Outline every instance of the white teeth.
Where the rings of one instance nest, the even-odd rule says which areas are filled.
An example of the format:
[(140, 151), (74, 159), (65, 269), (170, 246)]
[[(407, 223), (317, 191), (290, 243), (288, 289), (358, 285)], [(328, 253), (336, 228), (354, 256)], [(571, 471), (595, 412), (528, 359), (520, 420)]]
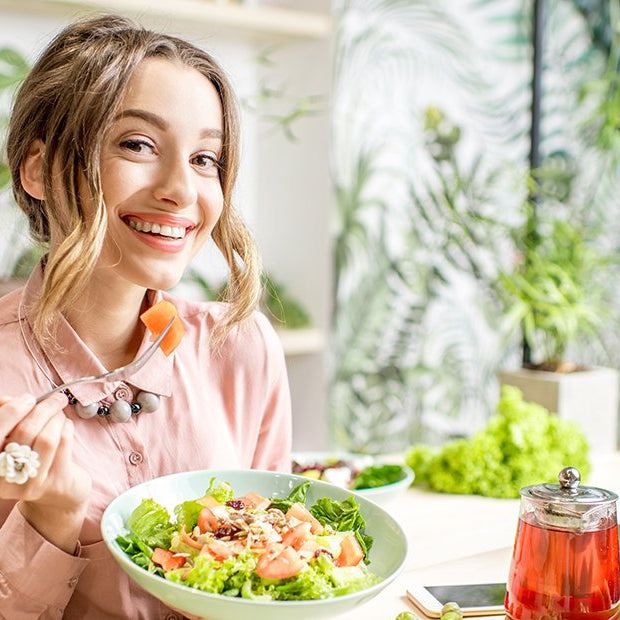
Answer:
[(157, 223), (152, 223), (143, 221), (128, 219), (127, 221), (130, 227), (139, 232), (149, 232), (153, 234), (158, 234), (162, 236), (173, 238), (183, 238), (186, 233), (186, 228), (182, 227), (177, 227), (165, 225), (161, 225)]

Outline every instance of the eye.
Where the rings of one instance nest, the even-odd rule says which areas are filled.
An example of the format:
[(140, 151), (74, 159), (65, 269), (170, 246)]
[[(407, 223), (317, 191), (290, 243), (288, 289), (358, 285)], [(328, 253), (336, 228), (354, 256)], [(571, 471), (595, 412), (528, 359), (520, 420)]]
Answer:
[(149, 141), (145, 139), (132, 138), (124, 140), (120, 143), (121, 148), (127, 149), (135, 153), (142, 154), (146, 154), (152, 152), (156, 147)]
[(215, 153), (211, 152), (202, 152), (197, 154), (191, 159), (191, 163), (203, 169), (204, 170), (215, 169), (219, 168), (219, 162)]

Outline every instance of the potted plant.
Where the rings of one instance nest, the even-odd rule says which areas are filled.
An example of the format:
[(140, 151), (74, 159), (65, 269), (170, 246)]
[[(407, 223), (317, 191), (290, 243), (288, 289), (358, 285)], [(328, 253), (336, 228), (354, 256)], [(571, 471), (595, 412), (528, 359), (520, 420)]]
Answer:
[(526, 400), (537, 402), (566, 419), (579, 421), (591, 445), (598, 450), (612, 451), (617, 448), (618, 415), (618, 371), (612, 368), (592, 367), (567, 359), (571, 346), (586, 338), (590, 344), (600, 339), (612, 316), (612, 302), (607, 279), (610, 267), (617, 262), (613, 252), (606, 254), (590, 245), (585, 238), (584, 229), (564, 221), (556, 220), (549, 223), (548, 228), (526, 238), (521, 260), (513, 272), (500, 274), (500, 286), (506, 306), (509, 326), (521, 328), (526, 354), (521, 369), (500, 372), (500, 383), (519, 387)]

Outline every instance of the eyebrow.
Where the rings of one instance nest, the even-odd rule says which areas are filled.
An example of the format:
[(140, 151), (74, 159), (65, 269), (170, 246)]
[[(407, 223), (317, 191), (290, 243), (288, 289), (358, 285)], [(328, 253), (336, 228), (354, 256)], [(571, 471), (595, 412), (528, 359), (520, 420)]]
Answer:
[[(127, 117), (132, 117), (141, 119), (153, 125), (162, 130), (166, 130), (169, 128), (169, 124), (161, 116), (145, 110), (137, 109), (128, 109), (123, 111), (116, 116), (115, 121)], [(205, 128), (200, 131), (200, 138), (216, 138), (222, 140), (223, 138), (223, 134), (221, 130), (213, 128)]]

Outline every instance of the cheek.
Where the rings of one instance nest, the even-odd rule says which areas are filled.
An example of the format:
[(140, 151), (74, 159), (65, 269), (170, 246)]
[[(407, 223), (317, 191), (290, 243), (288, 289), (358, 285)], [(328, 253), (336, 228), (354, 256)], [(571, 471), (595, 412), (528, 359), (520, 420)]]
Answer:
[(204, 195), (203, 207), (204, 229), (209, 235), (222, 214), (224, 202), (221, 186), (218, 184), (213, 184)]

